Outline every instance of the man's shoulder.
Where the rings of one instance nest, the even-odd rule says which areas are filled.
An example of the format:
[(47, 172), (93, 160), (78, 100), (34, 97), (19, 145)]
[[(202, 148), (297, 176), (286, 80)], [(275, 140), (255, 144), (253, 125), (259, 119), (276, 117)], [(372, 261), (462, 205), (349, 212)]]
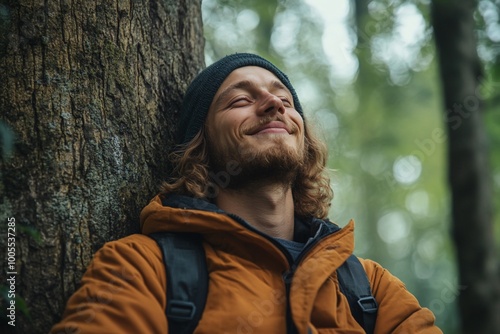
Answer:
[(119, 239), (107, 242), (103, 246), (97, 253), (101, 255), (110, 254), (114, 253), (123, 257), (128, 257), (131, 253), (135, 257), (139, 256), (147, 259), (154, 258), (161, 259), (162, 255), (160, 250), (155, 240), (146, 235), (140, 234), (132, 234)]
[(138, 233), (133, 233), (135, 234), (132, 234), (110, 242), (118, 242), (126, 244), (141, 243), (146, 242), (146, 243), (151, 240), (154, 241), (153, 239), (146, 235)]
[(123, 246), (128, 245), (126, 246), (142, 245), (155, 244), (155, 240), (146, 235), (137, 233), (133, 234), (129, 235), (115, 240), (109, 241), (105, 243), (105, 246), (111, 246), (116, 247)]
[[(382, 287), (400, 289), (406, 289), (405, 284), (398, 278), (390, 273), (390, 271), (374, 260), (362, 258), (358, 257), (363, 267), (372, 286), (372, 289), (376, 290), (375, 287)], [(373, 293), (378, 292), (377, 290)]]

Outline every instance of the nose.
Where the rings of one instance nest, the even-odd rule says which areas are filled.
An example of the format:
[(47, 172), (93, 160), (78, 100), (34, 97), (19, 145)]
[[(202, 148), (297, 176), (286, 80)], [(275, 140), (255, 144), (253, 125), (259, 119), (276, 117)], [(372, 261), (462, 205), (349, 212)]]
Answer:
[(261, 104), (259, 108), (259, 113), (265, 115), (272, 114), (277, 112), (282, 114), (285, 113), (285, 108), (282, 100), (277, 96), (268, 92), (266, 92), (264, 96)]

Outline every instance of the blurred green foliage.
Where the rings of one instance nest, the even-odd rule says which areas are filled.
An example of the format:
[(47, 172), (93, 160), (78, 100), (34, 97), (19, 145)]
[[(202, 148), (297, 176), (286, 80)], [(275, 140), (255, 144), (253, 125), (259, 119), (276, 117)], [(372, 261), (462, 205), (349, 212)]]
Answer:
[[(329, 166), (333, 169), (332, 184), (335, 194), (330, 217), (343, 227), (351, 217), (356, 221), (356, 252), (358, 256), (370, 258), (380, 263), (403, 281), (423, 305), (432, 309), (444, 333), (459, 333), (459, 323), (456, 305), (457, 297), (463, 287), (458, 287), (453, 245), (450, 238), (450, 201), (446, 176), (446, 133), (444, 127), (440, 84), (429, 17), (429, 0), (334, 1), (322, 0), (204, 0), (202, 5), (206, 43), (207, 65), (225, 55), (237, 52), (255, 52), (274, 62), (288, 74), (306, 110), (306, 120), (321, 132), (329, 147)], [(500, 48), (499, 1), (480, 1), (476, 15), (478, 26), (478, 51), (484, 64), (484, 75), (481, 93), (485, 100), (485, 117), (490, 138), (494, 191), (494, 199), (500, 198), (500, 80)], [(495, 234), (500, 242), (500, 203), (496, 199)]]

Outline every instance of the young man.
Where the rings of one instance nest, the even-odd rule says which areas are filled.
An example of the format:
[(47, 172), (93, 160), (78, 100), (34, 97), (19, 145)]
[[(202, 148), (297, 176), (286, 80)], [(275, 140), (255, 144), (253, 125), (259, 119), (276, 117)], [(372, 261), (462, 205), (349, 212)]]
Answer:
[[(326, 219), (332, 195), (325, 167), (326, 149), (310, 132), (295, 90), (286, 75), (265, 59), (253, 54), (235, 54), (223, 58), (201, 72), (190, 85), (185, 95), (177, 139), (179, 146), (172, 159), (176, 168), (172, 178), (163, 185), (163, 190), (141, 213), (141, 235), (134, 235), (106, 244), (96, 255), (83, 278), (81, 287), (69, 300), (62, 321), (53, 327), (52, 333), (168, 333), (168, 321), (165, 312), (168, 300), (165, 268), (161, 251), (156, 241), (147, 236), (160, 231), (197, 233), (205, 251), (208, 276), (208, 297), (195, 333), (364, 333), (363, 328), (354, 317), (347, 298), (341, 291), (337, 270), (353, 253), (353, 221), (341, 229)], [(442, 333), (434, 324), (434, 315), (427, 309), (422, 307), (399, 280), (373, 261), (360, 259), (378, 307), (374, 333)]]

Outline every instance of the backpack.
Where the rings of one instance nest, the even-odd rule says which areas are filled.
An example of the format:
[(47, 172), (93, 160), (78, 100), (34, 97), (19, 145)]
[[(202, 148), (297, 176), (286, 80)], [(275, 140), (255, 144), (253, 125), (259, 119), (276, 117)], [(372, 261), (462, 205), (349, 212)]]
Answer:
[[(193, 333), (201, 317), (206, 302), (208, 291), (208, 273), (201, 235), (194, 233), (177, 233), (159, 232), (150, 235), (158, 244), (162, 251), (167, 277), (167, 306), (165, 311), (168, 321), (169, 333), (178, 334), (184, 334)], [(337, 274), (341, 291), (348, 300), (352, 315), (368, 334), (373, 334), (378, 307), (376, 300), (372, 295), (370, 285), (364, 269), (356, 256), (352, 255), (337, 269)]]

